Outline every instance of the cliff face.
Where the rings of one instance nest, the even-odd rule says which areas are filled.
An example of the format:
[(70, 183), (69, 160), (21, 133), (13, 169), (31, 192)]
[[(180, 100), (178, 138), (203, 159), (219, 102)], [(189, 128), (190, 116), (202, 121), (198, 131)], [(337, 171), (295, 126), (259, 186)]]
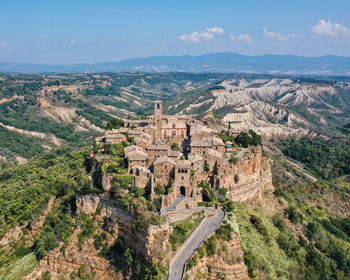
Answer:
[(270, 163), (268, 159), (263, 158), (262, 153), (262, 149), (259, 145), (258, 147), (250, 147), (246, 151), (244, 156), (235, 164), (224, 170), (222, 174), (219, 174), (219, 181), (220, 187), (224, 187), (228, 190), (227, 195), (232, 201), (248, 201), (260, 196), (263, 191), (272, 188), (272, 176)]
[(222, 241), (218, 244), (217, 249), (216, 255), (207, 257), (200, 258), (197, 265), (187, 272), (188, 277), (190, 280), (201, 279), (209, 279), (214, 280), (218, 279), (237, 280), (248, 279), (248, 274), (246, 266), (243, 260), (243, 252), (240, 245), (240, 240), (236, 233), (232, 233), (232, 239), (229, 241)]
[[(136, 221), (134, 216), (122, 208), (119, 204), (105, 196), (89, 195), (77, 196), (76, 204), (78, 216), (84, 213), (96, 217), (95, 225), (97, 228), (95, 234), (100, 235), (103, 231), (97, 227), (103, 224), (104, 231), (108, 233), (108, 247), (118, 244), (117, 248), (131, 248), (135, 251), (135, 256), (138, 255), (147, 260), (151, 259), (156, 259), (166, 266), (170, 258), (171, 248), (168, 241), (172, 230), (168, 223), (160, 226), (150, 226), (145, 230), (134, 230), (134, 226)], [(96, 250), (94, 246), (94, 238), (88, 238), (80, 249), (78, 244), (80, 229), (78, 226), (73, 233), (71, 242), (67, 245), (63, 245), (49, 252), (40, 262), (36, 270), (29, 276), (34, 278), (39, 276), (46, 271), (50, 271), (52, 279), (69, 279), (70, 274), (76, 272), (82, 268), (90, 273), (94, 279), (138, 279), (127, 275), (116, 272), (110, 261), (101, 255), (101, 250)], [(115, 259), (117, 262), (122, 260)]]

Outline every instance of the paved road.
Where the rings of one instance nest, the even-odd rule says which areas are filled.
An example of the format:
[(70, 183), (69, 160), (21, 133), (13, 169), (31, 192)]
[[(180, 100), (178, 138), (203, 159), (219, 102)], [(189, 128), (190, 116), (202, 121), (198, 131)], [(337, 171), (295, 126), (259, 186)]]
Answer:
[(176, 211), (176, 206), (177, 206), (184, 201), (188, 200), (192, 200), (194, 198), (188, 197), (186, 197), (182, 195), (180, 195), (176, 197), (172, 204), (167, 207), (164, 209), (164, 213), (169, 212)]
[(204, 219), (191, 235), (179, 249), (175, 256), (173, 258), (170, 263), (169, 274), (168, 280), (182, 280), (185, 269), (185, 265), (187, 262), (193, 255), (198, 248), (210, 235), (214, 233), (220, 224), (223, 220), (225, 215), (223, 210), (207, 210), (205, 214), (214, 214), (214, 216), (204, 218)]

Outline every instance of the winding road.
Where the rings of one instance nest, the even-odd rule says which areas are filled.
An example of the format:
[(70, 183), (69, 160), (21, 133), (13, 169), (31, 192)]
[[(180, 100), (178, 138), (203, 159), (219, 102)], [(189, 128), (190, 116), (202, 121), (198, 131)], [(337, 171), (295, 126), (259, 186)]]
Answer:
[(216, 210), (212, 209), (210, 210), (206, 210), (206, 216), (199, 225), (185, 242), (178, 250), (174, 257), (172, 259), (170, 263), (169, 270), (169, 275), (168, 280), (181, 280), (184, 275), (186, 265), (189, 259), (193, 256), (195, 252), (198, 248), (208, 237), (214, 233), (225, 217), (225, 212), (222, 210)]

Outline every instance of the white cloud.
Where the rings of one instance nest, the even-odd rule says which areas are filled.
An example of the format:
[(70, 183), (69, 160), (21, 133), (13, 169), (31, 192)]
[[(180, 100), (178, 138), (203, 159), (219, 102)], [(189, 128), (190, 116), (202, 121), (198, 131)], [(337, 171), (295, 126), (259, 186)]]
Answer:
[(229, 36), (231, 40), (238, 41), (242, 41), (248, 43), (252, 43), (253, 41), (249, 35), (247, 34), (241, 34), (237, 36), (231, 35)]
[(264, 28), (264, 34), (269, 37), (275, 39), (282, 41), (286, 41), (291, 38), (296, 37), (298, 36), (294, 33), (291, 33), (284, 35), (280, 33), (277, 33), (269, 31), (268, 30), (267, 28)]
[(316, 25), (312, 27), (313, 32), (318, 35), (329, 36), (339, 37), (342, 36), (346, 37), (350, 37), (350, 28), (348, 28), (338, 23), (334, 23), (330, 20), (327, 21), (323, 19), (321, 19)]
[(0, 47), (7, 47), (8, 45), (8, 43), (6, 42), (0, 42)]
[(99, 39), (99, 43), (104, 44), (105, 43), (105, 39), (101, 38)]
[(210, 28), (206, 28), (207, 31), (202, 32), (198, 31), (195, 31), (190, 34), (183, 34), (179, 36), (179, 40), (186, 42), (197, 43), (197, 42), (214, 40), (215, 38), (214, 34), (222, 34), (224, 33), (224, 29), (220, 27), (214, 27)]
[(224, 33), (224, 29), (220, 27), (214, 27), (210, 28), (206, 28), (207, 32), (213, 33), (222, 34)]
[(72, 40), (71, 39), (70, 44), (75, 45), (77, 42), (74, 40)]
[(186, 42), (199, 42), (204, 40), (207, 41), (215, 39), (213, 33), (207, 32), (202, 32), (194, 31), (193, 33), (189, 34), (183, 34), (180, 36), (179, 37), (180, 40)]

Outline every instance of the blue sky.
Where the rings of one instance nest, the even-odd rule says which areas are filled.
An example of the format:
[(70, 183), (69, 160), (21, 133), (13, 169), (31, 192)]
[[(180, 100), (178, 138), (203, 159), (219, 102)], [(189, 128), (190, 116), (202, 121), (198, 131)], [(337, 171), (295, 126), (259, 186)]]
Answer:
[(196, 55), (215, 52), (234, 52), (250, 55), (271, 53), (276, 54), (292, 54), (308, 56), (319, 56), (329, 54), (350, 56), (350, 0), (246, 0), (242, 1), (230, 0), (172, 0), (145, 0), (141, 1), (127, 0), (69, 0), (31, 0), (2, 0), (0, 4), (0, 62), (30, 62), (48, 64), (92, 63), (92, 62), (115, 61), (136, 57), (145, 57), (153, 55)]

